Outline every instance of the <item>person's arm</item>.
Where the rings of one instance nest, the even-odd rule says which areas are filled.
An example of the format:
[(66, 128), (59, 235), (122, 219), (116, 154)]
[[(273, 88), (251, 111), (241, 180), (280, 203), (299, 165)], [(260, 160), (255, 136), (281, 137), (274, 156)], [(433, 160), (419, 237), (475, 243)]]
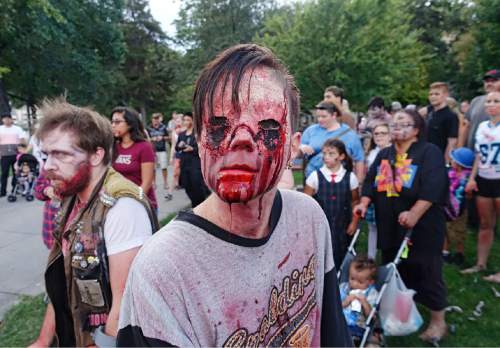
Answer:
[(445, 161), (446, 163), (450, 163), (451, 161), (451, 157), (450, 155), (452, 150), (456, 148), (457, 140), (456, 136), (455, 138), (447, 138), (447, 147), (445, 153)]
[(109, 266), (110, 282), (112, 294), (112, 302), (105, 329), (105, 334), (116, 337), (118, 330), (118, 324), (121, 302), (129, 270), (133, 260), (141, 247), (136, 247), (108, 257), (109, 261)]
[(342, 307), (345, 308), (349, 306), (354, 299), (356, 299), (356, 297), (355, 296), (351, 294), (352, 295), (348, 295), (342, 302)]
[(362, 183), (364, 179), (365, 175), (365, 165), (364, 161), (356, 161), (354, 165), (354, 171), (360, 183)]
[(312, 196), (316, 193), (315, 192), (314, 188), (311, 187), (306, 184), (304, 188), (303, 193), (308, 194), (306, 195)]
[(418, 112), (424, 119), (426, 118), (428, 114), (428, 110), (427, 107), (423, 107), (419, 109)]
[(478, 190), (477, 183), (475, 179), (477, 175), (478, 171), (478, 167), (480, 159), (480, 155), (478, 153), (475, 158), (472, 170), (468, 181), (465, 188), (465, 192), (470, 196), (471, 196), (473, 192), (477, 192)]
[(410, 210), (399, 213), (398, 221), (402, 227), (409, 229), (413, 228), (428, 209), (432, 206), (432, 202), (423, 200), (417, 200)]
[(372, 309), (372, 307), (371, 305), (368, 301), (365, 295), (357, 295), (356, 298), (357, 299), (360, 301), (364, 315), (367, 316), (369, 315)]
[(358, 188), (351, 190), (351, 203), (352, 201), (351, 208), (352, 210), (350, 213), (352, 214), (352, 218), (351, 222), (348, 227), (346, 233), (350, 236), (354, 234), (357, 228), (360, 219), (360, 215), (358, 214), (353, 214), (354, 208), (358, 205), (360, 201)]
[(28, 348), (45, 347), (50, 347), (55, 336), (56, 328), (55, 314), (54, 309), (50, 302), (47, 306), (42, 326), (40, 330), (38, 338)]
[(150, 188), (152, 187), (154, 176), (154, 162), (144, 162), (146, 163), (141, 163), (141, 187), (145, 193), (149, 192)]

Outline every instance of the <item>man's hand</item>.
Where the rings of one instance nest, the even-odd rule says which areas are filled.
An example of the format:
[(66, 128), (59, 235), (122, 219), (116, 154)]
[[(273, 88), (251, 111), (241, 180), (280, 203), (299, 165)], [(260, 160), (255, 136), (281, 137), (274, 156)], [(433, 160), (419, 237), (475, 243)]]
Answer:
[(310, 155), (314, 154), (315, 151), (314, 150), (311, 146), (307, 145), (300, 145), (300, 149), (304, 155)]
[(56, 197), (55, 192), (53, 187), (51, 186), (47, 186), (43, 191), (44, 195), (51, 199), (57, 198)]
[(398, 222), (405, 228), (409, 229), (414, 227), (418, 221), (418, 218), (413, 212), (409, 211), (404, 211), (399, 214)]
[(367, 209), (367, 207), (364, 203), (360, 203), (355, 206), (354, 206), (353, 210), (353, 214), (355, 214), (362, 217), (363, 218), (365, 217)]
[(192, 146), (188, 145), (186, 145), (183, 150), (183, 152), (192, 152), (194, 149)]

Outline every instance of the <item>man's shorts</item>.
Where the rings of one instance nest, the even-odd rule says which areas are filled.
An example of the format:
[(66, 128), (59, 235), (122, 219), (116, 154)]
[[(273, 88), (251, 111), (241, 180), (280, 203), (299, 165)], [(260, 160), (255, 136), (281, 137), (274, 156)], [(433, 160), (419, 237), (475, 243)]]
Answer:
[(162, 169), (167, 169), (168, 167), (168, 159), (167, 152), (165, 151), (158, 151), (160, 152), (156, 152), (156, 166), (161, 168)]

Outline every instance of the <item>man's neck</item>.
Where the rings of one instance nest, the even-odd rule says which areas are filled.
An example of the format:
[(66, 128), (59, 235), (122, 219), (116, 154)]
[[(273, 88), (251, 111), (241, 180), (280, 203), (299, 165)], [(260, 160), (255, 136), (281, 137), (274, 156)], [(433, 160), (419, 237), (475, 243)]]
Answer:
[(269, 221), (272, 208), (277, 189), (272, 190), (246, 203), (234, 203), (230, 204), (221, 200), (216, 194), (213, 194), (200, 205), (193, 209), (194, 213), (213, 223), (221, 228), (241, 237), (256, 239), (260, 239), (265, 237), (270, 233), (269, 228)]
[(332, 131), (336, 130), (341, 127), (341, 124), (336, 120), (334, 121), (333, 121), (331, 125), (326, 127), (327, 131)]
[(89, 184), (83, 190), (78, 193), (77, 194), (78, 199), (82, 202), (88, 202), (95, 188), (99, 182), (105, 174), (107, 172), (108, 168), (107, 166), (101, 166), (99, 167), (93, 168), (92, 171), (91, 178)]
[(436, 106), (433, 106), (434, 110), (434, 111), (438, 111), (444, 109), (446, 106), (447, 108), (447, 103), (445, 102)]

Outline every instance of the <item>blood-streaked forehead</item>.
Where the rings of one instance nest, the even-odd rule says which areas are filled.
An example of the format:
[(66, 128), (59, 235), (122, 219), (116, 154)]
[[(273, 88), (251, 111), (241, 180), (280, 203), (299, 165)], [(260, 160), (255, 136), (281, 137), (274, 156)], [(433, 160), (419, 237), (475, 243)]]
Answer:
[(217, 116), (225, 116), (229, 118), (239, 118), (241, 115), (248, 114), (252, 115), (254, 119), (258, 121), (271, 118), (278, 120), (282, 119), (286, 110), (285, 82), (277, 72), (267, 67), (257, 67), (255, 70), (246, 72), (241, 80), (239, 88), (239, 102), (240, 114), (236, 111), (232, 104), (232, 79), (230, 78), (224, 89), (224, 93), (220, 93), (223, 87), (223, 82), (218, 85), (215, 92), (213, 102), (213, 114), (210, 116), (210, 110), (204, 113), (204, 117)]

